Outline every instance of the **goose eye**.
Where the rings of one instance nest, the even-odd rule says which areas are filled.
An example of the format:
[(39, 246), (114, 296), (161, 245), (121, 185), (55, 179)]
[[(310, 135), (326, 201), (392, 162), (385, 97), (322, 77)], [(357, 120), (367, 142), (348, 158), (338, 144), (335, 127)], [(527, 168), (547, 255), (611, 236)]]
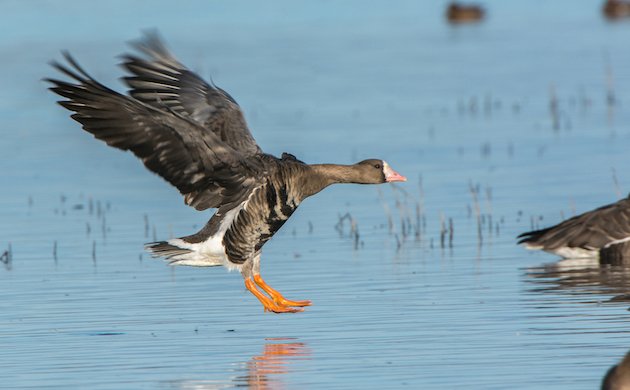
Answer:
[(381, 167), (381, 165), (379, 164), (375, 164), (374, 166), (376, 169), (380, 169)]

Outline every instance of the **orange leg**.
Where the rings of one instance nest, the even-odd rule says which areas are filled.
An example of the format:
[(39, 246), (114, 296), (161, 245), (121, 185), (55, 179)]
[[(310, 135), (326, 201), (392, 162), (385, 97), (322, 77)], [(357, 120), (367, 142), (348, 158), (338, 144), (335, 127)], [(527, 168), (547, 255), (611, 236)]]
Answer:
[(312, 303), (308, 300), (300, 301), (296, 301), (288, 300), (283, 297), (281, 293), (269, 286), (262, 278), (259, 274), (255, 274), (254, 279), (255, 283), (269, 295), (278, 306), (286, 307), (287, 306), (298, 306), (296, 307), (310, 306)]
[(253, 295), (257, 297), (264, 307), (265, 311), (271, 311), (277, 313), (282, 313), (289, 312), (291, 313), (303, 311), (304, 310), (300, 308), (296, 308), (285, 306), (281, 306), (277, 304), (258, 290), (255, 283), (248, 277), (245, 281), (245, 285), (248, 291), (250, 291)]

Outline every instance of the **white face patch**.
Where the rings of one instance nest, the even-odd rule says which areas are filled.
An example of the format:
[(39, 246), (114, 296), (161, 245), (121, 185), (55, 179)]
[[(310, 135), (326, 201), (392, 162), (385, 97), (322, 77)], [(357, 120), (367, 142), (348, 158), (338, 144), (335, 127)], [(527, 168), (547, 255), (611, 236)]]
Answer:
[(383, 173), (385, 176), (386, 177), (390, 176), (392, 173), (393, 172), (394, 172), (386, 161), (383, 160), (383, 168), (382, 166)]

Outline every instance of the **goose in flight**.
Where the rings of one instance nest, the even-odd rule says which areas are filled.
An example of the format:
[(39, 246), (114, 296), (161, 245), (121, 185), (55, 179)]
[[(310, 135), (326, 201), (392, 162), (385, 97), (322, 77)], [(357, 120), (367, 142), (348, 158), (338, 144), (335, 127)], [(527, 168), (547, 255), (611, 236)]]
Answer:
[(83, 129), (112, 147), (130, 151), (140, 159), (147, 168), (160, 176), (180, 191), (186, 204), (198, 210), (216, 209), (215, 213), (199, 232), (184, 237), (150, 243), (145, 246), (154, 256), (166, 258), (172, 265), (205, 266), (222, 266), (239, 271), (243, 276), (246, 288), (261, 302), (265, 310), (277, 313), (301, 311), (312, 302), (289, 300), (266, 283), (260, 275), (261, 248), (283, 225), (303, 200), (336, 183), (374, 184), (407, 181), (381, 159), (367, 159), (352, 165), (326, 164), (306, 164), (287, 152), (279, 158), (263, 152), (252, 136), (239, 106), (227, 92), (211, 83), (207, 83), (183, 65), (169, 52), (156, 33), (148, 33), (133, 46), (139, 53), (123, 55), (123, 67), (132, 74), (124, 79), (130, 90), (128, 95), (119, 94), (95, 80), (67, 53), (63, 53), (67, 64), (53, 62), (52, 66), (72, 80), (45, 79), (52, 84), (50, 89), (64, 98), (59, 104), (74, 113), (70, 116), (82, 125)]

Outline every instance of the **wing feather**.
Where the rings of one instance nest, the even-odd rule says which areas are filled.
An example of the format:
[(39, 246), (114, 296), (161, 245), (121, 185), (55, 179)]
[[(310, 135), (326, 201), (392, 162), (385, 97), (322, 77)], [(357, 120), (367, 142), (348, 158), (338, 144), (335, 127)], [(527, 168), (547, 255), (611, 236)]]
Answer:
[(123, 55), (123, 66), (133, 75), (123, 78), (129, 87), (131, 96), (140, 101), (159, 109), (167, 108), (189, 118), (212, 132), (222, 141), (244, 155), (252, 155), (262, 153), (250, 132), (240, 108), (234, 99), (222, 89), (207, 83), (200, 77), (180, 63), (168, 50), (155, 32), (148, 32), (142, 40), (134, 43), (133, 47), (143, 54), (146, 58), (130, 54)]
[(625, 198), (615, 203), (607, 205), (571, 218), (552, 227), (540, 230), (528, 232), (521, 234), (519, 244), (525, 244), (545, 250), (550, 251), (563, 247), (589, 249), (600, 249), (617, 241), (626, 239), (630, 237), (630, 198)]
[(247, 187), (254, 187), (257, 180), (256, 163), (246, 161), (242, 154), (197, 123), (173, 110), (162, 110), (112, 90), (92, 78), (67, 52), (63, 54), (70, 67), (53, 61), (52, 66), (72, 79), (75, 83), (53, 79), (45, 79), (53, 85), (50, 90), (67, 99), (58, 103), (73, 112), (72, 118), (82, 124), (83, 129), (109, 145), (122, 150), (129, 150), (142, 160), (146, 167), (162, 177), (174, 186), (184, 195), (186, 203), (200, 210), (238, 201), (247, 194)]

